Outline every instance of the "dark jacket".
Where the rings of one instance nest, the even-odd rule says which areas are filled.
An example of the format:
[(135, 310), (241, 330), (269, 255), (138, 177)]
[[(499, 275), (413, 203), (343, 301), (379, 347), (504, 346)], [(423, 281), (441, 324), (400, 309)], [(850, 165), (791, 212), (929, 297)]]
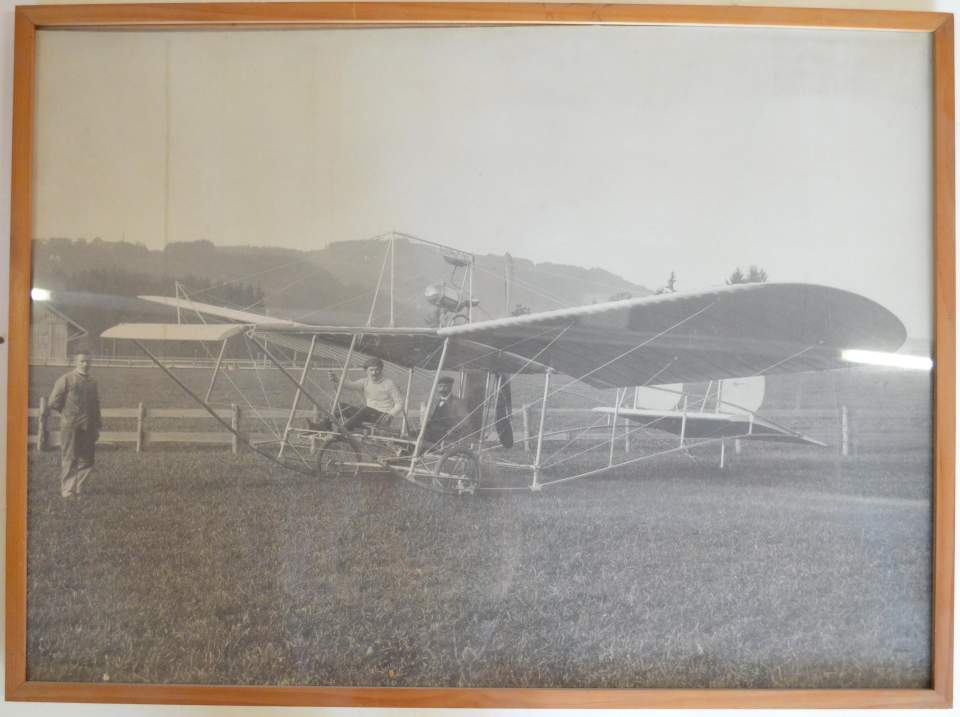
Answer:
[(466, 432), (467, 422), (463, 420), (467, 413), (464, 402), (452, 395), (441, 404), (438, 400), (430, 412), (427, 424), (428, 437), (434, 440), (444, 437), (449, 441), (454, 441)]

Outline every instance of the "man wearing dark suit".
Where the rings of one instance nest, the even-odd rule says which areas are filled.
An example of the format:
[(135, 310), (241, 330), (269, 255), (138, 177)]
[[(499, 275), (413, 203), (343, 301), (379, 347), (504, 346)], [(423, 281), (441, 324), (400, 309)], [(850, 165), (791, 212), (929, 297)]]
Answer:
[(442, 441), (447, 444), (455, 442), (464, 435), (467, 424), (465, 419), (467, 413), (464, 403), (453, 394), (453, 379), (448, 376), (440, 376), (437, 385), (437, 393), (432, 407), (428, 414), (424, 435), (425, 445), (432, 446)]

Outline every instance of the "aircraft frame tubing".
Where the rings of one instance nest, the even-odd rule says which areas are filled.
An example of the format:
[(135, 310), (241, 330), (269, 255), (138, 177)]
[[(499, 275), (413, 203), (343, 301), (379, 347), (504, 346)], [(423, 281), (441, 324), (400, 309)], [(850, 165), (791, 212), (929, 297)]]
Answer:
[[(591, 450), (598, 450), (609, 446), (608, 460), (606, 465), (569, 476), (546, 481), (541, 480), (543, 471), (542, 458), (543, 437), (552, 433), (545, 430), (547, 404), (550, 393), (550, 376), (552, 372), (548, 370), (544, 375), (544, 389), (536, 442), (534, 463), (528, 464), (495, 461), (496, 465), (532, 471), (531, 483), (525, 488), (519, 487), (479, 487), (478, 491), (493, 491), (528, 490), (532, 492), (540, 492), (545, 487), (601, 475), (625, 466), (634, 465), (653, 458), (680, 452), (688, 452), (690, 448), (720, 443), (720, 468), (725, 468), (725, 444), (727, 439), (736, 439), (742, 436), (723, 436), (690, 442), (687, 438), (685, 428), (687, 407), (686, 402), (687, 396), (684, 396), (683, 419), (678, 443), (675, 447), (614, 463), (613, 459), (616, 430), (616, 419), (621, 405), (627, 394), (626, 389), (617, 391), (613, 428), (610, 437)], [(752, 434), (752, 420), (750, 430), (746, 435)]]
[[(653, 458), (680, 452), (686, 452), (691, 448), (720, 442), (720, 468), (724, 469), (726, 461), (725, 440), (739, 436), (711, 438), (690, 442), (686, 435), (686, 424), (689, 396), (684, 394), (682, 400), (682, 417), (678, 446), (614, 463), (615, 440), (620, 409), (627, 396), (627, 389), (617, 389), (610, 438), (600, 443), (597, 449), (608, 448), (606, 465), (572, 475), (543, 481), (543, 446), (545, 437), (562, 431), (546, 431), (546, 420), (552, 370), (548, 368), (544, 374), (544, 381), (535, 447), (535, 456), (532, 464), (496, 463), (502, 466), (533, 471), (531, 481), (527, 487), (478, 487), (480, 491), (528, 490), (536, 493), (546, 487), (596, 476)], [(363, 468), (379, 467), (419, 486), (418, 479), (433, 475), (418, 452), (424, 439), (425, 425), (423, 421), (415, 441), (413, 457), (409, 465), (404, 467), (377, 462), (359, 462), (356, 467)], [(319, 407), (319, 403), (310, 395), (300, 381), (286, 370), (253, 336), (248, 334), (247, 338), (263, 351), (267, 357), (298, 389), (291, 413), (295, 412), (298, 399), (304, 395)], [(426, 406), (432, 406), (440, 375), (444, 368), (450, 338), (445, 337)], [(353, 333), (345, 364), (340, 373), (331, 413), (335, 420), (336, 404), (342, 392), (349, 360), (355, 349), (358, 336)], [(491, 385), (493, 376), (488, 371), (481, 422), (486, 424)], [(288, 421), (280, 449), (282, 456), (290, 426)], [(752, 434), (754, 414), (750, 412), (750, 428), (745, 436)], [(311, 343), (311, 354), (316, 340), (313, 336)], [(412, 380), (412, 370), (408, 378), (408, 387)]]
[(625, 466), (637, 464), (650, 459), (679, 452), (686, 452), (691, 448), (718, 443), (723, 447), (724, 443), (729, 437), (716, 437), (693, 442), (687, 442), (683, 445), (677, 445), (671, 448), (647, 454), (616, 463), (603, 466), (573, 475), (542, 482), (538, 485), (540, 489), (550, 486), (596, 476)]
[(258, 443), (253, 442), (246, 436), (240, 432), (219, 416), (217, 412), (181, 381), (151, 352), (146, 347), (141, 341), (134, 339), (134, 344), (183, 391), (227, 430), (236, 437), (238, 442), (246, 446), (259, 455), (282, 467), (304, 475), (309, 473), (303, 468), (282, 463), (279, 458), (267, 453), (259, 447)]
[(542, 449), (547, 411), (547, 404), (549, 396), (550, 379), (552, 371), (549, 369), (544, 372), (544, 385), (542, 403), (538, 426), (538, 430), (535, 455), (532, 478), (530, 486), (530, 491), (539, 491), (541, 488), (540, 478), (542, 470), (541, 460), (542, 456)]
[[(616, 470), (625, 466), (638, 464), (650, 459), (681, 452), (688, 452), (689, 449), (719, 443), (721, 448), (720, 465), (722, 469), (725, 465), (725, 445), (727, 440), (736, 440), (745, 436), (728, 436), (709, 438), (692, 442), (686, 441), (681, 445), (618, 462), (611, 463), (572, 475), (545, 481), (541, 480), (543, 467), (532, 463), (528, 464), (505, 461), (494, 461), (495, 465), (505, 468), (533, 471), (538, 474), (526, 487), (514, 486), (491, 487), (487, 486), (480, 486), (477, 491), (507, 491), (526, 490), (537, 492), (547, 487), (576, 480), (592, 477)], [(590, 450), (599, 450), (605, 448), (610, 441), (604, 441)]]
[[(426, 405), (428, 412), (432, 410), (438, 384), (441, 373), (443, 371), (449, 345), (449, 338), (445, 338), (443, 344), (437, 367), (435, 371), (430, 391)], [(420, 459), (420, 448), (422, 447), (427, 424), (428, 414), (421, 419), (421, 424), (417, 437), (412, 460), (407, 475), (407, 480), (412, 480), (414, 475), (417, 464)]]
[(317, 340), (316, 335), (312, 336), (309, 348), (291, 406), (288, 415), (279, 451), (278, 457), (282, 457), (284, 450), (286, 447), (289, 434), (293, 426), (302, 393), (301, 385), (306, 383)]

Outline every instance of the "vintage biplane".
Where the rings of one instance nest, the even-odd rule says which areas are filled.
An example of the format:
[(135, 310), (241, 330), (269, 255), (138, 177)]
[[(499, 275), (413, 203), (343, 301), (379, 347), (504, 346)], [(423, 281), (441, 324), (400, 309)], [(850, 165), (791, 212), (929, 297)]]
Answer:
[[(338, 475), (382, 470), (436, 491), (460, 494), (483, 490), (537, 490), (710, 443), (719, 444), (722, 464), (725, 440), (780, 441), (823, 445), (815, 440), (757, 415), (765, 378), (774, 374), (819, 371), (849, 367), (843, 353), (848, 349), (894, 352), (906, 341), (905, 327), (890, 311), (865, 297), (839, 289), (800, 283), (743, 284), (683, 293), (668, 293), (479, 321), (473, 320), (473, 255), (433, 243), (454, 271), (449, 281), (429, 287), (425, 295), (443, 316), (436, 327), (353, 325), (317, 325), (198, 302), (186, 296), (141, 298), (178, 309), (178, 324), (120, 324), (102, 333), (104, 338), (132, 340), (164, 371), (229, 430), (236, 431), (208, 403), (228, 341), (237, 336), (250, 341), (296, 390), (286, 423), (271, 442), (240, 439), (263, 456), (303, 472)], [(361, 357), (377, 357), (406, 375), (405, 409), (401, 426), (366, 426), (347, 432), (342, 427), (341, 401), (345, 375)], [(146, 345), (159, 339), (221, 345), (205, 398), (188, 389)], [(425, 431), (442, 373), (459, 372), (460, 387), (469, 410), (446, 441), (425, 441)], [(587, 425), (549, 427), (549, 403), (559, 392), (578, 393), (593, 404)], [(653, 431), (677, 436), (669, 447), (620, 453), (614, 449), (619, 429), (626, 425), (646, 435)], [(312, 363), (320, 356), (335, 356), (341, 372), (332, 397), (309, 374)], [(516, 411), (510, 406), (511, 383), (541, 376), (539, 396)], [(536, 425), (525, 436), (526, 451), (503, 450), (512, 444), (511, 421), (522, 413)], [(417, 425), (409, 408), (416, 373), (430, 379)], [(390, 235), (373, 303), (377, 302), (386, 275), (392, 278), (397, 235)], [(515, 485), (485, 484), (484, 475), (488, 464), (524, 477)], [(323, 425), (300, 425), (298, 407), (305, 399), (328, 421)], [(276, 356), (277, 346), (306, 357), (294, 370)], [(545, 445), (559, 435), (563, 445), (547, 456)], [(708, 386), (694, 398), (684, 387), (694, 384)], [(197, 316), (202, 323), (182, 323), (183, 314)]]

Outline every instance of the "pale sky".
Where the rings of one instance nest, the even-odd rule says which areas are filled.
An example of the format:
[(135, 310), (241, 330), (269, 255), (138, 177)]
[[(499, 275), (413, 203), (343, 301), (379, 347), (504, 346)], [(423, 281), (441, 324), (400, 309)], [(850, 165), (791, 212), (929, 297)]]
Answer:
[(214, 32), (39, 32), (35, 236), (125, 239), (159, 249), (167, 241), (211, 240), (218, 244), (320, 248), (329, 242), (401, 231), (466, 249), (606, 269), (655, 289), (675, 270), (683, 290), (716, 285), (737, 265), (758, 264), (776, 281), (802, 281), (846, 288), (879, 301), (898, 314), (914, 337), (931, 336), (932, 232), (931, 39), (920, 33), (731, 28), (627, 27), (538, 27)]

